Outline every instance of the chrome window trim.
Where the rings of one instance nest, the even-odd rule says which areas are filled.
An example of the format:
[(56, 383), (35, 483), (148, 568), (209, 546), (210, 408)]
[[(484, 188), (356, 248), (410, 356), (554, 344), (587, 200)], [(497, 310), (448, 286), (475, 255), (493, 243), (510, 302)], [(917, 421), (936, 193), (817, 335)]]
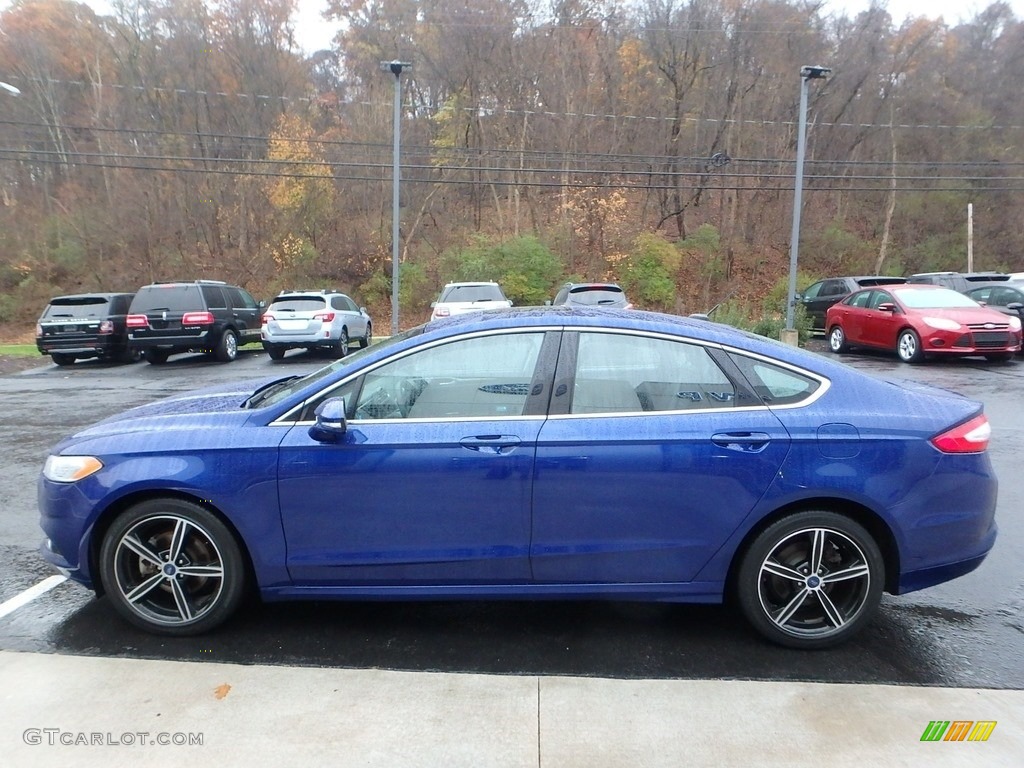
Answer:
[[(546, 325), (515, 328), (507, 328), (479, 331), (438, 339), (428, 343), (385, 358), (356, 372), (307, 398), (267, 425), (271, 427), (282, 426), (289, 427), (314, 424), (316, 422), (288, 420), (290, 416), (301, 412), (311, 400), (318, 399), (327, 392), (343, 387), (354, 379), (407, 356), (427, 350), (448, 343), (490, 336), (525, 333), (546, 333), (552, 331), (562, 331), (564, 327)], [(354, 425), (368, 423), (415, 423), (449, 421), (517, 421), (528, 419), (547, 418), (541, 414), (540, 416), (500, 416), (473, 418), (460, 417), (440, 418), (394, 419), (351, 419), (348, 423)]]
[(831, 387), (831, 380), (825, 376), (790, 363), (761, 354), (722, 344), (721, 348), (726, 352), (753, 359), (788, 370), (819, 382), (820, 386), (807, 397), (795, 403), (781, 405), (763, 406), (772, 410), (786, 410), (806, 407), (814, 403), (823, 396)]

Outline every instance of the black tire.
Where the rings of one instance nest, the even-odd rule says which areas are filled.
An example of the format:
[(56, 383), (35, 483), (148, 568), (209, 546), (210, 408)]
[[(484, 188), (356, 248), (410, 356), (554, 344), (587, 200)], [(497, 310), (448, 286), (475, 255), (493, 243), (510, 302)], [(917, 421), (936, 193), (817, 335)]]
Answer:
[(343, 358), (349, 353), (349, 341), (347, 329), (343, 328), (341, 331), (339, 338), (331, 350), (332, 355), (336, 358)]
[(278, 346), (264, 345), (264, 349), (272, 360), (281, 360), (285, 355), (286, 349)]
[(225, 329), (221, 336), (214, 351), (214, 356), (219, 362), (226, 363), (232, 362), (237, 358), (238, 350), (238, 338), (234, 331), (230, 329)]
[(913, 364), (922, 362), (924, 359), (924, 354), (921, 348), (921, 343), (920, 338), (914, 330), (908, 328), (901, 331), (897, 339), (896, 351), (902, 361)]
[(132, 364), (142, 360), (142, 355), (139, 350), (128, 348), (127, 347), (116, 355), (116, 361), (125, 364)]
[(755, 629), (768, 640), (787, 647), (803, 649), (825, 648), (846, 641), (871, 621), (878, 607), (885, 580), (885, 567), (878, 545), (862, 526), (843, 515), (822, 511), (806, 511), (787, 516), (772, 524), (756, 538), (742, 556), (736, 583), (737, 597), (744, 614)]
[(72, 355), (57, 353), (52, 353), (51, 358), (56, 365), (64, 367), (74, 365), (76, 358)]
[(360, 348), (366, 348), (372, 344), (372, 324), (368, 322), (366, 328), (366, 332), (364, 336), (360, 341)]
[(1000, 353), (993, 353), (985, 355), (986, 359), (991, 362), (1008, 362), (1014, 359), (1014, 353), (1008, 352), (1002, 352)]
[(838, 325), (832, 327), (828, 333), (828, 341), (830, 350), (834, 353), (841, 354), (848, 351), (849, 347), (843, 329)]
[(169, 352), (154, 349), (145, 351), (143, 355), (144, 359), (150, 364), (159, 365), (166, 363), (169, 356)]
[(177, 636), (194, 635), (209, 631), (223, 622), (236, 610), (244, 596), (246, 581), (245, 563), (235, 537), (213, 513), (193, 503), (179, 499), (159, 498), (140, 502), (117, 517), (104, 536), (99, 557), (99, 571), (105, 591), (116, 611), (130, 623), (154, 634)]

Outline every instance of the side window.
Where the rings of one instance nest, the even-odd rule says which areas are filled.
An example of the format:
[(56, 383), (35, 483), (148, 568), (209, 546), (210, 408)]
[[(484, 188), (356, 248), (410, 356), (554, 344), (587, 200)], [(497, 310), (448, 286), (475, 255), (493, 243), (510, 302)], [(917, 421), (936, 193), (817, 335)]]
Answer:
[(208, 310), (223, 309), (227, 309), (227, 301), (221, 286), (202, 285), (201, 290), (206, 302)]
[(641, 411), (672, 411), (731, 407), (735, 405), (736, 393), (732, 383), (702, 346), (656, 338), (606, 333), (587, 332), (580, 334), (575, 382), (570, 414), (633, 413)]
[(869, 305), (870, 309), (877, 309), (882, 303), (889, 302), (893, 302), (893, 298), (885, 291), (877, 290), (871, 292), (871, 297)]
[(808, 287), (802, 294), (805, 299), (813, 299), (818, 297), (824, 284), (824, 283), (820, 281)]
[(873, 292), (871, 291), (865, 291), (858, 294), (848, 303), (852, 306), (861, 308), (865, 308), (867, 307)]
[(244, 290), (234, 287), (228, 287), (226, 291), (230, 300), (231, 306), (235, 308), (255, 309), (257, 305), (254, 299)]
[(989, 288), (984, 288), (972, 291), (968, 294), (971, 299), (977, 302), (981, 302), (990, 303), (990, 295), (993, 289)]
[(387, 364), (365, 375), (355, 412), (355, 419), (406, 418), (442, 419), (447, 418), (484, 418), (521, 416), (524, 411), (544, 336), (541, 331), (487, 336), (455, 341), (418, 352)]
[(841, 281), (830, 280), (824, 282), (823, 286), (820, 292), (820, 297), (833, 296), (838, 296), (843, 295), (848, 292)]
[(730, 355), (761, 399), (766, 405), (788, 405), (797, 404), (807, 399), (820, 388), (821, 383), (813, 377), (770, 363), (736, 354)]

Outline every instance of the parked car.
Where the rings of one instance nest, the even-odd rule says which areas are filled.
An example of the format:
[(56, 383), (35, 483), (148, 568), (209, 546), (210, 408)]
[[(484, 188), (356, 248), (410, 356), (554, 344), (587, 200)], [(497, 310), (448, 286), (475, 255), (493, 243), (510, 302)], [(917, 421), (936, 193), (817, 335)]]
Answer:
[(1010, 282), (984, 283), (965, 291), (965, 295), (982, 305), (987, 306), (1004, 314), (1024, 319), (1024, 283)]
[(859, 346), (895, 350), (903, 361), (916, 364), (929, 356), (982, 355), (991, 360), (1009, 360), (1021, 347), (1021, 320), (982, 306), (970, 298), (952, 289), (927, 284), (905, 284), (857, 291), (827, 311), (828, 342), (832, 352), (841, 353), (854, 346)]
[(160, 282), (141, 287), (132, 301), (127, 321), (130, 348), (141, 352), (150, 364), (164, 364), (170, 355), (185, 352), (203, 352), (222, 362), (230, 362), (237, 358), (238, 346), (260, 342), (260, 316), (263, 303), (257, 303), (245, 289), (219, 281), (198, 280), (194, 281)]
[(261, 335), (264, 348), (272, 359), (280, 360), (288, 349), (298, 348), (328, 351), (337, 357), (348, 355), (350, 341), (357, 340), (362, 348), (372, 344), (372, 321), (365, 308), (357, 305), (349, 296), (334, 290), (283, 292), (277, 296), (263, 315)]
[(431, 320), (438, 319), (470, 312), (511, 307), (512, 303), (504, 294), (500, 286), (495, 282), (456, 282), (446, 284), (436, 301), (431, 304), (432, 309)]
[(797, 648), (824, 647), (847, 639), (869, 623), (884, 590), (899, 595), (953, 579), (978, 567), (994, 543), (997, 483), (986, 451), (990, 429), (982, 404), (923, 384), (878, 380), (832, 360), (714, 323), (632, 310), (589, 311), (550, 307), (477, 313), (421, 326), (354, 353), (302, 378), (290, 376), (215, 388), (134, 408), (62, 440), (47, 459), (39, 487), (45, 558), (78, 581), (104, 592), (121, 617), (153, 633), (181, 636), (211, 630), (230, 616), (251, 587), (267, 599), (617, 599), (715, 603), (732, 594), (751, 624), (769, 640)]
[(852, 292), (864, 287), (892, 284), (907, 283), (907, 278), (895, 276), (847, 276), (823, 279), (811, 285), (799, 295), (798, 300), (803, 304), (806, 314), (811, 320), (813, 330), (824, 333), (825, 328), (825, 314), (830, 307)]
[(625, 293), (621, 287), (613, 283), (566, 283), (558, 292), (551, 303), (555, 306), (568, 305), (591, 307), (630, 309), (633, 305), (628, 300)]
[(118, 362), (136, 362), (139, 356), (129, 350), (126, 317), (134, 294), (128, 293), (90, 293), (61, 296), (52, 298), (36, 324), (36, 347), (42, 355), (50, 355), (54, 363), (61, 366), (72, 365), (76, 360), (95, 358)]
[(1007, 281), (1012, 277), (1008, 274), (993, 272), (977, 272), (963, 273), (947, 271), (943, 272), (919, 273), (910, 276), (907, 281), (911, 283), (939, 285), (960, 292), (966, 292), (975, 283), (984, 282)]

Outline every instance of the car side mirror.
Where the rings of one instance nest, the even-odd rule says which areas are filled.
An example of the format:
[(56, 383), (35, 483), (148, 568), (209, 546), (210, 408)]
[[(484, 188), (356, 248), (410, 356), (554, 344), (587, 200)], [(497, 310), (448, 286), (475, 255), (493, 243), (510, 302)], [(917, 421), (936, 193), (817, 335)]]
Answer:
[(267, 305), (265, 301), (264, 300), (260, 300), (259, 302), (258, 300), (258, 308), (262, 310), (263, 309), (265, 309)]
[(884, 302), (879, 304), (877, 308), (878, 311), (887, 312), (896, 312), (896, 305), (891, 302)]
[(328, 443), (337, 443), (347, 432), (346, 405), (344, 398), (328, 398), (315, 409), (316, 423), (307, 430), (311, 438), (319, 442)]
[(1024, 303), (1018, 302), (1013, 302), (1008, 304), (1006, 308), (1012, 311), (1020, 312), (1024, 307)]

